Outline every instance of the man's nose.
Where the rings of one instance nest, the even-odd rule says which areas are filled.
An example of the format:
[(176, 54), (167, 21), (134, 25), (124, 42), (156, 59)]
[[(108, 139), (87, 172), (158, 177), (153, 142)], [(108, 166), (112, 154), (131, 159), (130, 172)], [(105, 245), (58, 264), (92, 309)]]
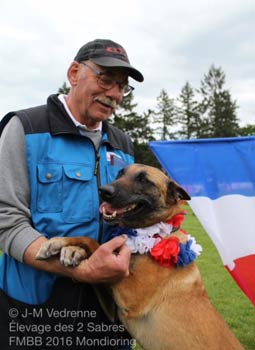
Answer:
[(122, 101), (123, 97), (123, 90), (117, 82), (116, 82), (111, 89), (107, 90), (105, 94), (106, 96), (110, 97), (115, 100), (118, 104)]

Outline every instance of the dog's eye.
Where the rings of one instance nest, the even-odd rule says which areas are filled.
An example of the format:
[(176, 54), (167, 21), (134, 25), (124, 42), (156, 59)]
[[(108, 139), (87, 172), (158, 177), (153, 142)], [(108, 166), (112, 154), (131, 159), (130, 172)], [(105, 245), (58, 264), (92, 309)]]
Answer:
[(136, 180), (142, 183), (147, 182), (146, 173), (144, 172), (139, 173), (136, 177)]

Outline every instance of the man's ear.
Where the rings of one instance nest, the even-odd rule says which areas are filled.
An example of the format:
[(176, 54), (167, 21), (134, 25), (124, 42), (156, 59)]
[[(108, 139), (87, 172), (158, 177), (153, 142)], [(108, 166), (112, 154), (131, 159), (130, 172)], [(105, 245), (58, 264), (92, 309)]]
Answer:
[(190, 200), (191, 198), (187, 192), (180, 186), (175, 182), (171, 180), (170, 180), (168, 184), (167, 191), (167, 198), (169, 202), (173, 202), (172, 201), (176, 202), (179, 200)]
[(79, 67), (79, 63), (75, 61), (73, 61), (68, 69), (67, 74), (68, 79), (71, 86), (73, 86), (77, 85), (78, 75)]

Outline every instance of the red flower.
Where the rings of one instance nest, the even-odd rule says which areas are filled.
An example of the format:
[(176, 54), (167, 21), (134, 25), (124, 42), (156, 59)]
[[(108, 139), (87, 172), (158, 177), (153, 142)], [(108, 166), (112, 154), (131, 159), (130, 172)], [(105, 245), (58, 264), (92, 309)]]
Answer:
[(186, 213), (184, 212), (177, 214), (169, 220), (166, 221), (166, 223), (171, 224), (174, 228), (179, 227), (180, 227), (182, 223), (184, 220)]
[(178, 255), (180, 251), (179, 240), (177, 237), (170, 237), (166, 239), (163, 239), (157, 244), (152, 248), (150, 252), (153, 259), (158, 262), (161, 266), (166, 267), (172, 267), (176, 265), (178, 259)]

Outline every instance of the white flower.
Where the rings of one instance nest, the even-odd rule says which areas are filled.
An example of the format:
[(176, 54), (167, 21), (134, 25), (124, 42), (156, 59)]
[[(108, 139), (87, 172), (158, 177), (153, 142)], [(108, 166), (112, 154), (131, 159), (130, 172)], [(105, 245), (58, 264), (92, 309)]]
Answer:
[(151, 237), (156, 234), (159, 234), (162, 238), (165, 237), (170, 234), (173, 228), (171, 224), (164, 223), (163, 221), (152, 226), (144, 228), (139, 228), (134, 230), (136, 231), (138, 236), (149, 236)]
[(188, 235), (188, 240), (191, 240), (192, 242), (190, 248), (192, 250), (196, 253), (197, 257), (198, 256), (201, 254), (202, 250), (203, 250), (201, 245), (196, 243), (196, 241), (195, 237), (193, 237), (190, 235)]
[(171, 224), (164, 223), (163, 221), (152, 226), (144, 228), (141, 228), (135, 229), (137, 236), (133, 236), (129, 237), (126, 243), (126, 244), (130, 249), (132, 253), (146, 254), (147, 253), (162, 239), (153, 237), (154, 235), (158, 235), (163, 238), (170, 234), (173, 228)]
[(157, 244), (160, 240), (160, 238), (154, 238), (147, 235), (147, 236), (144, 235), (142, 236), (129, 237), (126, 243), (126, 244), (130, 249), (132, 253), (134, 253), (145, 254), (149, 252), (151, 248), (153, 248), (155, 244)]

